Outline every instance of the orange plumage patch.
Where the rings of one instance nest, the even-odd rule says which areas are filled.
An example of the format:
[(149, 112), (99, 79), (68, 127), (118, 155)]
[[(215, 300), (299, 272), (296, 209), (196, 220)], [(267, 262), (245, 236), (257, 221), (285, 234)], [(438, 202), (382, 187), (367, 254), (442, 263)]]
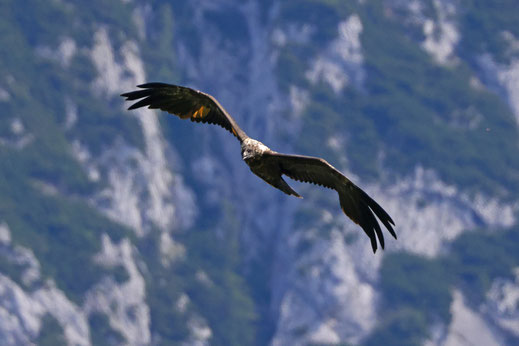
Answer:
[(209, 112), (209, 108), (202, 106), (200, 108), (193, 113), (192, 117), (195, 118), (202, 118), (206, 116)]

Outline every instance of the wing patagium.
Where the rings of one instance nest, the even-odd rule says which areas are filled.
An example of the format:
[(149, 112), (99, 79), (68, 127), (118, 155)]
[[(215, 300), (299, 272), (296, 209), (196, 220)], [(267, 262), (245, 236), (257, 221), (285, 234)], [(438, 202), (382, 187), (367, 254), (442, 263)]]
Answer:
[(385, 245), (383, 234), (377, 219), (378, 218), (387, 229), (392, 236), (396, 239), (396, 234), (393, 228), (394, 222), (384, 209), (366, 193), (335, 168), (323, 159), (315, 157), (296, 155), (289, 155), (273, 152), (268, 155), (268, 160), (275, 160), (280, 168), (281, 173), (295, 180), (320, 185), (337, 191), (339, 195), (340, 205), (344, 213), (353, 221), (359, 225), (370, 239), (373, 251), (376, 252), (378, 246), (377, 239), (383, 249)]
[(139, 100), (128, 108), (130, 110), (146, 106), (150, 109), (159, 109), (177, 116), (182, 119), (189, 119), (192, 121), (219, 125), (229, 131), (241, 141), (247, 137), (245, 133), (238, 126), (235, 121), (216, 100), (212, 96), (190, 88), (163, 83), (147, 83), (137, 86), (144, 90), (138, 90), (121, 94), (126, 100), (130, 101)]

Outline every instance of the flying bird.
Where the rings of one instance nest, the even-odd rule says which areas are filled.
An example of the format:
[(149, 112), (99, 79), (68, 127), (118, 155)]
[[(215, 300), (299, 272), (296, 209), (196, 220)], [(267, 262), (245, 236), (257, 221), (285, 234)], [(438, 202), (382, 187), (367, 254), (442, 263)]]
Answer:
[(393, 237), (397, 238), (393, 227), (395, 223), (384, 209), (361, 189), (335, 168), (322, 158), (308, 156), (283, 154), (272, 150), (262, 143), (247, 136), (245, 132), (238, 126), (236, 122), (214, 97), (208, 94), (186, 87), (161, 83), (148, 83), (137, 86), (142, 89), (121, 94), (128, 101), (139, 100), (127, 108), (130, 110), (146, 106), (151, 109), (160, 109), (184, 119), (188, 119), (192, 121), (219, 125), (230, 132), (240, 141), (242, 158), (249, 167), (251, 171), (272, 186), (289, 195), (301, 198), (299, 194), (291, 188), (283, 178), (283, 174), (294, 180), (320, 185), (338, 192), (341, 209), (350, 219), (359, 225), (370, 239), (373, 252), (377, 251), (377, 240), (384, 249), (384, 238), (377, 217)]

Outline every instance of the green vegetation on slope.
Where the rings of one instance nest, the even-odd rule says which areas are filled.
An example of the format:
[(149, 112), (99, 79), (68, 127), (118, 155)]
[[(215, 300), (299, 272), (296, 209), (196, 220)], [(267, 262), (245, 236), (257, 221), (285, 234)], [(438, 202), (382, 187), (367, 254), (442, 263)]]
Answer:
[(378, 345), (382, 340), (385, 345), (400, 345), (404, 342), (409, 345), (421, 345), (430, 335), (431, 327), (440, 323), (448, 325), (451, 319), (450, 307), (452, 300), (452, 289), (460, 288), (471, 306), (476, 308), (485, 302), (486, 295), (492, 284), (497, 278), (514, 279), (514, 269), (519, 266), (519, 228), (503, 231), (495, 231), (483, 230), (464, 233), (451, 244), (448, 253), (435, 259), (427, 259), (420, 256), (403, 253), (385, 255), (380, 274), (381, 302), (379, 309), (379, 323), (372, 333), (365, 341), (365, 345)]
[[(190, 165), (186, 164), (184, 182), (196, 193), (197, 207), (205, 215), (197, 219), (196, 224), (191, 228), (175, 234), (175, 241), (186, 247), (186, 257), (164, 267), (161, 262), (158, 248), (159, 239), (152, 234), (139, 248), (149, 267), (154, 269), (147, 280), (148, 302), (151, 312), (151, 330), (160, 334), (164, 344), (175, 344), (186, 340), (189, 336), (189, 323), (196, 316), (202, 316), (207, 322), (212, 334), (209, 342), (213, 345), (253, 345), (256, 332), (256, 316), (255, 307), (242, 273), (242, 262), (239, 241), (239, 227), (233, 219), (235, 213), (223, 196), (220, 204), (228, 207), (218, 207), (205, 200), (206, 187), (193, 176)], [(186, 20), (192, 17), (182, 2), (161, 2), (156, 5), (160, 12), (159, 21), (151, 26), (154, 33), (148, 41), (142, 43), (150, 49), (144, 49), (147, 71), (150, 80), (178, 82), (182, 73), (175, 68), (175, 35), (194, 35), (189, 30)], [(182, 163), (194, 162), (200, 155), (199, 129), (190, 122), (173, 119), (163, 113), (159, 119), (166, 138), (178, 150)], [(237, 30), (229, 23), (239, 23), (243, 29), (245, 22), (238, 12), (211, 12), (208, 16), (210, 23), (227, 31), (233, 41), (245, 40), (243, 30)], [(185, 311), (180, 311), (176, 306), (182, 294), (187, 294), (189, 301)], [(196, 53), (199, 48), (193, 38), (191, 50)], [(213, 228), (215, 224), (224, 225), (221, 230)], [(214, 127), (207, 130), (222, 131)], [(179, 32), (173, 30), (178, 27)]]
[[(510, 107), (500, 97), (486, 90), (473, 87), (471, 82), (478, 73), (462, 60), (455, 67), (439, 66), (409, 35), (401, 24), (386, 16), (381, 2), (376, 1), (348, 10), (333, 1), (334, 15), (322, 11), (317, 33), (313, 34), (312, 39), (318, 38), (321, 30), (333, 32), (336, 38), (339, 20), (345, 20), (351, 11), (359, 15), (363, 24), (361, 38), (367, 79), (361, 87), (348, 86), (342, 93), (337, 94), (328, 86), (322, 83), (311, 86), (304, 76), (314, 58), (308, 53), (314, 42), (282, 47), (278, 63), (280, 83), (286, 90), (292, 84), (309, 90), (309, 103), (304, 113), (303, 130), (296, 145), (300, 151), (309, 154), (321, 154), (333, 163), (337, 163), (337, 156), (325, 144), (330, 135), (340, 135), (346, 139), (344, 151), (351, 169), (366, 179), (379, 177), (381, 166), (401, 176), (412, 174), (416, 166), (434, 169), (443, 180), (472, 193), (482, 192), (492, 195), (497, 193), (506, 198), (512, 198), (519, 190), (519, 179), (516, 173), (519, 169), (519, 157), (516, 146), (517, 128)], [(302, 6), (300, 22), (312, 22), (312, 11), (305, 12)], [(295, 3), (287, 2), (284, 6), (288, 16)], [(344, 14), (342, 18), (336, 16), (337, 11)], [(318, 7), (326, 6), (319, 2)]]
[[(116, 50), (129, 39), (139, 42), (150, 80), (178, 81), (182, 73), (175, 64), (175, 35), (188, 36), (193, 55), (200, 49), (186, 1), (160, 1), (151, 5), (159, 19), (146, 25), (146, 42), (142, 42), (132, 20), (134, 3), (97, 0), (85, 4), (35, 0), (24, 1), (7, 0), (0, 2), (0, 45), (10, 48), (0, 51), (1, 88), (8, 93), (10, 99), (1, 102), (0, 138), (16, 141), (10, 122), (19, 118), (32, 139), (23, 149), (0, 144), (0, 221), (8, 223), (14, 243), (31, 248), (41, 265), (44, 278), (52, 278), (71, 300), (81, 304), (84, 293), (105, 275), (112, 275), (120, 283), (128, 278), (121, 266), (107, 271), (91, 261), (100, 248), (100, 235), (106, 233), (116, 241), (132, 232), (106, 218), (82, 200), (102, 188), (103, 182), (91, 182), (73, 155), (70, 142), (78, 139), (95, 157), (120, 139), (139, 148), (144, 147), (141, 130), (135, 118), (121, 111), (121, 99), (98, 94), (91, 88), (97, 72), (89, 56), (97, 29), (106, 29)], [(514, 197), (519, 192), (517, 142), (517, 131), (509, 107), (493, 93), (470, 87), (475, 72), (471, 64), (461, 61), (457, 67), (439, 67), (414, 41), (421, 33), (409, 33), (385, 15), (382, 1), (367, 1), (364, 5), (336, 0), (288, 1), (280, 4), (280, 23), (312, 24), (314, 30), (308, 43), (289, 43), (280, 50), (277, 71), (282, 91), (294, 84), (310, 91), (310, 102), (303, 115), (303, 128), (294, 148), (303, 153), (323, 156), (336, 165), (340, 154), (325, 145), (331, 135), (342, 135), (346, 141), (344, 150), (351, 169), (366, 179), (379, 177), (381, 166), (401, 176), (411, 173), (418, 164), (435, 170), (445, 181), (473, 192), (505, 192)], [(204, 200), (204, 186), (186, 174), (187, 183), (195, 190), (199, 208), (205, 213), (192, 228), (174, 236), (187, 250), (186, 258), (166, 267), (161, 263), (158, 230), (152, 230), (146, 239), (134, 240), (149, 271), (145, 272), (153, 335), (159, 335), (163, 344), (177, 344), (189, 337), (189, 317), (204, 316), (212, 331), (211, 344), (234, 345), (267, 343), (276, 329), (271, 317), (269, 277), (271, 262), (254, 262), (248, 275), (244, 275), (240, 231), (228, 202), (221, 209)], [(511, 268), (518, 265), (515, 230), (501, 234), (467, 233), (454, 242), (450, 254), (436, 261), (406, 254), (389, 254), (384, 261), (381, 277), (382, 294), (381, 321), (366, 343), (420, 344), (427, 337), (431, 323), (449, 321), (450, 288), (460, 286), (473, 305), (481, 302), (494, 278), (511, 276)], [(350, 87), (337, 95), (325, 84), (310, 85), (305, 74), (314, 58), (337, 36), (337, 24), (355, 12), (360, 16), (364, 27), (361, 36), (367, 79), (360, 89)], [(464, 60), (491, 49), (502, 62), (508, 57), (502, 29), (519, 36), (514, 0), (490, 2), (472, 0), (465, 2), (460, 24), (462, 36), (459, 51)], [(196, 132), (189, 122), (163, 121), (166, 137), (178, 149), (183, 162), (190, 162), (199, 155)], [(239, 12), (208, 11), (208, 23), (222, 29), (236, 47), (248, 39), (248, 30)], [(89, 320), (94, 343), (122, 341), (121, 336), (107, 326), (107, 316), (95, 314)], [(63, 332), (55, 318), (45, 317), (39, 340), (41, 344), (62, 344)], [(77, 49), (67, 68), (46, 52), (56, 52), (64, 38), (73, 38)], [(0, 257), (0, 271), (22, 285), (19, 267)], [(75, 105), (78, 117), (75, 127), (65, 131), (67, 103)], [(175, 308), (183, 292), (190, 298), (185, 312)], [(314, 221), (309, 209), (298, 214), (296, 222)], [(46, 183), (57, 190), (53, 195), (41, 192)], [(215, 222), (226, 227), (215, 230)], [(321, 206), (327, 200), (318, 195)], [(240, 31), (231, 23), (239, 23)]]
[(509, 53), (510, 43), (503, 34), (505, 31), (512, 34), (516, 39), (519, 38), (519, 17), (517, 14), (517, 1), (513, 0), (497, 0), (493, 1), (477, 0), (466, 0), (462, 2), (463, 9), (460, 13), (460, 22), (461, 34), (463, 38), (459, 50), (467, 59), (473, 59), (481, 54), (490, 52), (501, 62), (509, 62), (510, 57)]
[(89, 320), (88, 320), (91, 333), (91, 340), (93, 345), (100, 346), (105, 346), (120, 345), (125, 343), (125, 338), (118, 332), (112, 329), (110, 326), (108, 317), (104, 314), (100, 313), (94, 313), (89, 316)]
[[(73, 37), (78, 48), (92, 45), (86, 38), (93, 37), (94, 23), (83, 26), (74, 25), (73, 20), (86, 20), (90, 11), (97, 11), (95, 6), (82, 8), (55, 2), (50, 3), (35, 0), (25, 4), (15, 1), (5, 1), (0, 4), (2, 15), (0, 22), (3, 33), (0, 37), (0, 44), (10, 49), (0, 52), (0, 74), (6, 77), (2, 86), (10, 96), (2, 105), (4, 117), (0, 129), (2, 137), (15, 141), (10, 129), (11, 122), (18, 118), (24, 128), (24, 133), (29, 139), (24, 147), (17, 147), (10, 144), (0, 145), (0, 219), (9, 225), (14, 243), (31, 249), (41, 265), (44, 278), (53, 278), (59, 288), (71, 299), (80, 305), (84, 293), (104, 275), (115, 275), (118, 280), (125, 280), (126, 274), (118, 268), (106, 270), (93, 263), (93, 256), (100, 251), (100, 236), (105, 233), (115, 240), (132, 235), (125, 227), (109, 220), (78, 197), (91, 194), (102, 186), (89, 180), (72, 152), (69, 135), (79, 139), (93, 150), (101, 150), (119, 136), (121, 129), (135, 138), (135, 143), (139, 142), (140, 134), (137, 122), (114, 111), (115, 105), (111, 108), (101, 104), (89, 88), (95, 72), (87, 52), (80, 50), (70, 63), (69, 70), (61, 66), (59, 61), (45, 56), (40, 50), (44, 46), (53, 51), (65, 37), (63, 26), (70, 26), (67, 37)], [(79, 129), (65, 133), (65, 105), (67, 101), (77, 105)], [(42, 189), (46, 184), (56, 191), (44, 193)], [(125, 14), (117, 9), (122, 23)], [(48, 19), (64, 17), (64, 21)], [(86, 16), (76, 16), (79, 12)]]
[(60, 324), (55, 318), (48, 314), (43, 317), (40, 332), (36, 341), (36, 344), (40, 346), (47, 346), (64, 345), (68, 343), (64, 335), (64, 331)]

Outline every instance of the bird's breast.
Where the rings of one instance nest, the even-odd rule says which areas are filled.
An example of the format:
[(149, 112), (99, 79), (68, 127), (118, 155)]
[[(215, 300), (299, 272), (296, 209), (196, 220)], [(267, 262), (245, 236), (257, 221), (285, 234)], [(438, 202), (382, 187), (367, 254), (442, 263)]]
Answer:
[(251, 169), (254, 167), (255, 168), (261, 167), (262, 166), (261, 159), (258, 154), (258, 156), (253, 156), (245, 158), (244, 159), (244, 160)]

